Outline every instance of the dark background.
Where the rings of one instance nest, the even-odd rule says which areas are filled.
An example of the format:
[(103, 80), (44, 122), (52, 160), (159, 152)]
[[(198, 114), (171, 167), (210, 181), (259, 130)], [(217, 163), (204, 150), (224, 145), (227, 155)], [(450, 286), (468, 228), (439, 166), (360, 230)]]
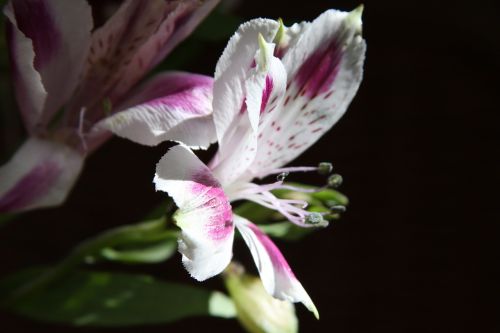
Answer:
[[(301, 305), (297, 306), (302, 332), (483, 332), (500, 332), (498, 270), (500, 262), (498, 214), (499, 156), (499, 111), (498, 107), (500, 39), (498, 26), (499, 6), (497, 1), (380, 1), (365, 1), (364, 34), (368, 44), (364, 81), (348, 112), (334, 128), (293, 164), (302, 166), (329, 159), (345, 180), (342, 190), (352, 202), (340, 222), (297, 243), (277, 242), (320, 311), (321, 320), (317, 321)], [(6, 274), (30, 265), (55, 262), (78, 242), (110, 227), (140, 220), (163, 196), (153, 191), (151, 180), (155, 164), (165, 151), (165, 146), (150, 149), (119, 139), (113, 139), (90, 158), (80, 179), (64, 208), (27, 213), (3, 228), (0, 234), (0, 270)], [(244, 1), (233, 12), (244, 20), (259, 16), (275, 18), (281, 17), (287, 22), (311, 20), (328, 8), (350, 10), (358, 5), (358, 1), (297, 1)], [(167, 325), (109, 330), (113, 332), (196, 332), (204, 330), (224, 332), (240, 332), (238, 322), (209, 318), (198, 318)], [(73, 328), (37, 323), (9, 314), (0, 314), (0, 326), (11, 332), (98, 332), (98, 329)], [(226, 42), (219, 42), (207, 47), (189, 69), (211, 75)], [(177, 257), (164, 264), (140, 268), (161, 277), (191, 283)], [(241, 243), (236, 247), (235, 258), (251, 263), (246, 248)], [(212, 279), (206, 286), (221, 288), (220, 280)]]

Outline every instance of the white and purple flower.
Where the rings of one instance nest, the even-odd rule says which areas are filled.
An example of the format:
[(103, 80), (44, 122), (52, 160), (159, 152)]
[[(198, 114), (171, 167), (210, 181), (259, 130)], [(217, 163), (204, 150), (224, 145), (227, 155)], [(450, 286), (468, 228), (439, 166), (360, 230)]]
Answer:
[[(11, 60), (12, 78), (15, 95), (29, 138), (8, 163), (0, 168), (0, 212), (14, 212), (57, 205), (63, 202), (82, 169), (84, 158), (108, 138), (110, 128), (121, 135), (149, 145), (156, 144), (157, 138), (183, 141), (193, 147), (205, 147), (215, 140), (211, 117), (212, 78), (188, 73), (169, 73), (160, 75), (131, 93), (131, 88), (154, 66), (160, 62), (177, 44), (190, 34), (197, 25), (216, 4), (218, 0), (199, 1), (139, 0), (125, 0), (115, 14), (102, 26), (94, 30), (91, 9), (85, 0), (10, 0), (4, 8), (4, 13), (7, 18), (7, 36)], [(208, 135), (192, 142), (186, 135), (187, 131), (199, 129)], [(159, 126), (147, 127), (152, 120)], [(144, 135), (145, 126), (150, 132), (150, 136)], [(130, 119), (134, 119), (135, 125), (129, 127)]]
[(179, 208), (173, 218), (182, 231), (179, 241), (179, 247), (185, 267), (194, 278), (201, 281), (220, 273), (231, 261), (235, 227), (237, 228), (250, 249), (266, 290), (276, 298), (293, 302), (301, 302), (317, 316), (317, 310), (307, 293), (295, 276), (278, 248), (256, 225), (232, 212), (230, 201), (250, 200), (278, 211), (292, 222), (303, 227), (310, 227), (310, 213), (305, 210), (306, 201), (277, 198), (271, 191), (282, 188), (295, 189), (279, 180), (270, 184), (258, 185), (251, 180), (285, 172), (318, 170), (317, 167), (282, 167), (298, 156), (328, 131), (345, 112), (361, 83), (365, 49), (365, 43), (361, 36), (361, 7), (349, 13), (329, 10), (310, 23), (296, 24), (288, 28), (273, 20), (257, 19), (243, 24), (231, 39), (216, 67), (213, 97), (213, 117), (219, 145), (216, 155), (207, 166), (185, 145), (181, 144), (170, 149), (158, 163), (154, 180), (157, 190), (168, 192)]

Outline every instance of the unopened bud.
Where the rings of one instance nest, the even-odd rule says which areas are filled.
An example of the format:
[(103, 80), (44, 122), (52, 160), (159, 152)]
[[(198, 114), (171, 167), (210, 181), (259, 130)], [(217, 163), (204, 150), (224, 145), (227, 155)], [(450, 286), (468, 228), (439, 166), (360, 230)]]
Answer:
[(293, 303), (276, 299), (267, 293), (261, 281), (258, 277), (244, 273), (242, 269), (235, 269), (231, 267), (237, 264), (232, 263), (228, 267), (223, 275), (227, 289), (236, 307), (238, 319), (243, 327), (250, 333), (294, 333), (298, 332), (298, 321), (295, 314), (295, 309)]
[(332, 172), (333, 168), (332, 164), (328, 162), (320, 162), (318, 166), (318, 173), (321, 175), (328, 175)]
[(328, 179), (328, 187), (332, 188), (336, 188), (340, 187), (343, 181), (343, 179), (341, 175), (339, 174), (332, 174)]

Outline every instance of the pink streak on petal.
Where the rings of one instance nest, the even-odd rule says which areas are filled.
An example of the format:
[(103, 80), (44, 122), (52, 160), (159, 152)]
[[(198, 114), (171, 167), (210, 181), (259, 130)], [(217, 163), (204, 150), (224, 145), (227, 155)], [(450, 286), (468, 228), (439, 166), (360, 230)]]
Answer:
[(283, 255), (278, 248), (267, 235), (262, 232), (257, 226), (251, 223), (248, 223), (248, 227), (252, 230), (263, 246), (266, 250), (270, 258), (275, 270), (278, 272), (285, 273), (291, 277), (296, 278), (294, 274)]
[(273, 89), (273, 81), (271, 76), (267, 75), (266, 77), (264, 90), (262, 96), (261, 106), (260, 113), (261, 114), (264, 112), (267, 105)]
[(18, 181), (15, 186), (8, 191), (0, 200), (0, 212), (11, 212), (19, 210), (31, 204), (46, 193), (57, 181), (58, 177), (61, 173), (61, 167), (55, 163), (48, 161), (38, 165), (28, 174)]
[(337, 40), (333, 39), (326, 47), (322, 49), (315, 50), (302, 65), (297, 74), (296, 78), (300, 87), (299, 91), (305, 92), (309, 97), (313, 97), (320, 93), (327, 92), (333, 83), (338, 73), (342, 56), (341, 46), (339, 45)]
[(35, 68), (40, 69), (45, 64), (51, 61), (52, 57), (56, 54), (61, 45), (61, 36), (57, 28), (52, 14), (45, 1), (39, 0), (25, 0), (23, 1), (14, 1), (12, 2), (18, 27), (26, 36), (32, 40), (35, 53)]
[(210, 238), (214, 241), (222, 241), (227, 239), (232, 233), (234, 228), (233, 223), (232, 209), (228, 199), (217, 180), (211, 175), (210, 171), (206, 170), (203, 170), (192, 176), (194, 183), (191, 189), (194, 194), (198, 196), (204, 196), (210, 198), (201, 206), (204, 208), (209, 210), (211, 214), (207, 214), (208, 223), (203, 224)]

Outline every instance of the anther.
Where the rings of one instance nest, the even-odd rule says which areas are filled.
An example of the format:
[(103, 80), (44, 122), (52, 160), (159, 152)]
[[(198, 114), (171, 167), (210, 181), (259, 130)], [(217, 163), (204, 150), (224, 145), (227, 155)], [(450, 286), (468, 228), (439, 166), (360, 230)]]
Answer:
[(327, 183), (328, 187), (336, 189), (336, 188), (340, 187), (343, 181), (343, 179), (341, 175), (339, 174), (332, 174), (328, 179)]
[(328, 162), (320, 162), (318, 166), (318, 173), (321, 175), (328, 175), (332, 172), (333, 168), (332, 164)]
[(289, 172), (283, 172), (277, 175), (277, 179), (279, 182), (283, 182), (289, 174)]
[(305, 220), (306, 223), (309, 224), (314, 225), (318, 225), (324, 222), (323, 215), (317, 212), (312, 212), (308, 214)]

